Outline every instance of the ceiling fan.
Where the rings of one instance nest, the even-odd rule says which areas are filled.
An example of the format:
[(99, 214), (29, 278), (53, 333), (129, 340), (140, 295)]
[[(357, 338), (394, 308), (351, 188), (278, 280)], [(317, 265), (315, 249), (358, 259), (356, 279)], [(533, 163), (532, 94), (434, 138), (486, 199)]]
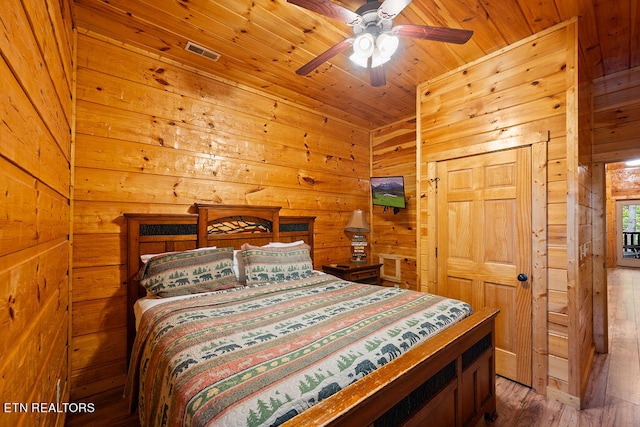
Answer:
[(354, 36), (343, 40), (319, 55), (298, 69), (296, 73), (302, 76), (306, 75), (331, 58), (353, 46), (353, 53), (349, 58), (359, 65), (369, 69), (371, 86), (383, 86), (387, 83), (383, 64), (388, 61), (398, 47), (398, 37), (413, 38), (461, 44), (467, 43), (474, 31), (421, 25), (399, 25), (393, 26), (393, 20), (412, 0), (386, 0), (382, 2), (375, 0), (369, 0), (354, 12), (329, 0), (286, 0), (290, 3), (328, 17), (342, 22), (353, 27)]

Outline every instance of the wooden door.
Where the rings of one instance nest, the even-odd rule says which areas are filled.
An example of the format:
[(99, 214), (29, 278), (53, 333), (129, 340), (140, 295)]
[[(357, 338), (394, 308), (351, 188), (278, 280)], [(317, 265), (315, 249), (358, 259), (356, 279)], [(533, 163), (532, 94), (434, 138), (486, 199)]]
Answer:
[(437, 241), (438, 293), (469, 302), (475, 310), (486, 306), (500, 309), (496, 321), (496, 373), (531, 387), (532, 380), (531, 353), (532, 326), (531, 263), (531, 156), (529, 147), (439, 162), (437, 168), (438, 187), (437, 204)]

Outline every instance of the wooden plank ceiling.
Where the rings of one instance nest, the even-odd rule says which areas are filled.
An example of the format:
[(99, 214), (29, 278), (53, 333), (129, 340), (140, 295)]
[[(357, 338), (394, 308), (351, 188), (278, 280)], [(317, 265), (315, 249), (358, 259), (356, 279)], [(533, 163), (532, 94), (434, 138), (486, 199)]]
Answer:
[[(378, 127), (415, 114), (415, 87), (421, 83), (575, 16), (580, 16), (582, 50), (593, 79), (640, 65), (640, 11), (636, 0), (413, 0), (394, 21), (394, 25), (407, 23), (469, 29), (474, 31), (473, 37), (464, 45), (402, 38), (398, 50), (386, 66), (386, 86), (371, 88), (367, 71), (348, 60), (349, 51), (341, 53), (305, 77), (295, 74), (295, 70), (340, 41), (353, 35), (351, 27), (280, 0), (75, 0), (75, 14), (79, 30), (98, 33), (188, 65), (242, 85), (275, 94), (327, 114), (357, 123), (369, 129)], [(188, 40), (222, 54), (217, 63), (196, 55), (184, 49)], [(335, 0), (339, 4), (355, 12), (366, 0)]]

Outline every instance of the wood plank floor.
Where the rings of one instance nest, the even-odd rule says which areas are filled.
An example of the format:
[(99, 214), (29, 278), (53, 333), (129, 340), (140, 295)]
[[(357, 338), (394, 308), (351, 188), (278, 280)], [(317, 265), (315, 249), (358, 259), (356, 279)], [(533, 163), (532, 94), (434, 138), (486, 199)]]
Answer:
[[(598, 427), (602, 426), (623, 427), (640, 426), (640, 269), (618, 268), (608, 270), (609, 326), (609, 354), (596, 354), (583, 410), (576, 410), (539, 394), (526, 387), (500, 377), (496, 380), (496, 387), (498, 419), (492, 423), (481, 421), (477, 427), (536, 426), (561, 427), (590, 426)], [(101, 426), (118, 427), (139, 427), (137, 416), (128, 415), (126, 405), (122, 397), (122, 388), (83, 400), (95, 402), (96, 413), (67, 418), (67, 427)]]

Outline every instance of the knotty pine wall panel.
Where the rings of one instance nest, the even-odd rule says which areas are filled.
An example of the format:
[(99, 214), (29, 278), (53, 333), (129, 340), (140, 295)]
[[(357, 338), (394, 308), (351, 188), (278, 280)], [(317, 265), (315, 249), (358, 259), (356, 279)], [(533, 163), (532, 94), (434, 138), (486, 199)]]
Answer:
[(594, 184), (597, 201), (594, 206), (594, 212), (599, 229), (595, 230), (594, 242), (598, 247), (598, 251), (594, 253), (597, 268), (594, 272), (594, 309), (596, 321), (594, 328), (597, 350), (603, 352), (608, 348), (607, 335), (607, 291), (606, 274), (601, 266), (614, 267), (617, 262), (615, 219), (615, 200), (611, 195), (619, 188), (623, 188), (629, 184), (628, 180), (620, 185), (614, 184), (609, 167), (618, 168), (613, 163), (640, 158), (640, 147), (638, 136), (640, 132), (640, 66), (631, 69), (593, 80), (593, 91), (594, 114), (593, 119), (593, 145), (592, 154), (594, 165)]
[(594, 95), (593, 160), (598, 162), (611, 163), (628, 160), (640, 157), (640, 145), (637, 140), (640, 133), (640, 66), (632, 69), (607, 76), (594, 80), (593, 95)]
[(125, 377), (125, 333), (126, 227), (122, 213), (191, 213), (194, 202), (282, 206), (281, 215), (315, 216), (316, 268), (327, 262), (342, 262), (349, 258), (350, 240), (343, 230), (354, 208), (369, 209), (370, 132), (352, 124), (231, 83), (80, 29), (78, 43), (77, 102), (74, 217), (75, 241), (74, 259), (72, 396), (80, 398), (121, 385)]
[[(0, 236), (0, 298), (3, 302), (0, 316), (0, 401), (31, 406), (31, 402), (56, 403), (56, 387), (60, 380), (61, 402), (69, 402), (69, 300), (72, 143), (71, 139), (73, 118), (73, 25), (70, 2), (64, 0), (56, 2), (27, 1), (4, 3), (0, 22), (0, 182), (4, 201), (0, 206), (0, 216), (3, 220)], [(65, 413), (14, 411), (0, 414), (0, 425), (16, 425), (63, 426)]]
[[(592, 100), (592, 82), (587, 72), (583, 57), (578, 54), (577, 73), (573, 73), (574, 82), (567, 96), (572, 96), (574, 105), (570, 110), (577, 110), (577, 114), (569, 117), (571, 133), (578, 133), (577, 144), (568, 144), (567, 149), (570, 157), (575, 163), (575, 169), (567, 181), (570, 195), (569, 212), (574, 213), (568, 219), (570, 237), (577, 240), (577, 245), (568, 245), (575, 251), (572, 255), (574, 270), (569, 276), (575, 278), (575, 286), (570, 282), (570, 290), (575, 294), (570, 296), (570, 307), (575, 308), (575, 313), (570, 313), (570, 317), (575, 320), (570, 324), (569, 337), (569, 352), (572, 356), (571, 361), (574, 372), (575, 380), (570, 381), (570, 394), (576, 396), (584, 396), (595, 349), (594, 343), (593, 280), (593, 208), (592, 203), (594, 199), (592, 187), (592, 122), (593, 109)], [(571, 191), (573, 181), (577, 186)]]
[[(417, 201), (416, 196), (416, 121), (414, 116), (376, 130), (372, 134), (372, 176), (404, 176), (406, 209), (402, 209), (395, 215), (392, 208), (386, 211), (381, 206), (372, 206), (372, 230), (371, 252), (372, 260), (383, 264), (383, 284), (387, 286), (397, 286), (409, 289), (418, 290), (416, 265), (417, 267), (416, 224)], [(386, 275), (394, 278), (392, 280), (384, 279)]]
[(640, 158), (640, 100), (640, 67), (594, 80), (594, 106), (593, 157), (595, 161), (607, 164), (606, 174), (607, 184), (605, 194), (606, 214), (606, 267), (614, 267), (616, 264), (615, 199), (634, 198), (637, 194), (623, 194), (613, 195), (616, 191), (620, 192), (629, 186), (634, 187), (634, 183), (629, 182), (619, 178), (621, 165), (614, 165), (613, 163)]
[[(572, 315), (580, 322), (590, 307), (584, 303), (591, 278), (586, 272), (591, 256), (579, 261), (580, 245), (589, 246), (589, 205), (579, 203), (588, 199), (590, 173), (584, 171), (585, 163), (579, 163), (579, 155), (589, 158), (590, 139), (584, 141), (580, 149), (578, 127), (585, 125), (578, 117), (579, 107), (590, 113), (590, 105), (578, 96), (578, 42), (576, 21), (571, 21), (476, 61), (458, 70), (418, 86), (418, 165), (420, 205), (420, 238), (421, 256), (419, 276), (422, 288), (427, 288), (434, 275), (430, 270), (435, 265), (429, 252), (435, 241), (427, 222), (434, 203), (435, 191), (430, 181), (432, 167), (437, 161), (529, 145), (547, 157), (540, 170), (534, 164), (534, 181), (539, 180), (536, 191), (541, 197), (534, 197), (532, 208), (542, 223), (534, 226), (538, 236), (532, 262), (538, 268), (533, 297), (533, 383), (537, 390), (574, 406), (580, 401), (582, 381), (587, 368), (582, 361), (591, 357), (583, 353), (574, 361), (567, 358), (568, 350), (592, 351), (591, 339), (585, 339), (589, 326), (579, 323), (572, 330), (566, 316)], [(576, 295), (569, 295), (569, 282), (578, 289)], [(550, 285), (550, 279), (554, 277), (565, 279)], [(576, 223), (569, 226), (577, 212), (581, 212)], [(549, 337), (553, 338), (553, 347), (548, 347)]]

